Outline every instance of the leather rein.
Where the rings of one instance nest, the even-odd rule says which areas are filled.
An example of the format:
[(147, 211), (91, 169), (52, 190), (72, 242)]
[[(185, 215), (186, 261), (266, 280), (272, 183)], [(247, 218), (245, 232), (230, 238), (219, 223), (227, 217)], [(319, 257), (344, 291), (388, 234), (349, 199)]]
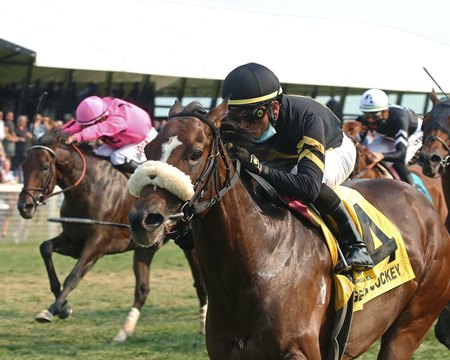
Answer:
[[(57, 192), (51, 193), (50, 186), (51, 181), (56, 171), (57, 164), (61, 166), (67, 165), (67, 162), (64, 163), (58, 162), (56, 154), (54, 150), (47, 146), (41, 145), (35, 145), (29, 148), (29, 152), (36, 150), (44, 150), (48, 152), (53, 160), (53, 165), (51, 168), (49, 175), (45, 181), (43, 186), (39, 188), (22, 188), (21, 193), (24, 193), (31, 197), (35, 206), (45, 205), (45, 200), (51, 197), (70, 190), (79, 185), (83, 179), (85, 175), (86, 171), (86, 161), (84, 156), (77, 146), (71, 144), (72, 148), (77, 152), (81, 159), (83, 166), (82, 172), (78, 180), (73, 184)], [(40, 194), (36, 196), (31, 193), (32, 191), (36, 191), (40, 193)]]
[[(218, 203), (221, 199), (236, 183), (240, 175), (240, 163), (237, 159), (234, 168), (235, 171), (232, 177), (231, 175), (232, 162), (227, 159), (227, 151), (221, 139), (219, 130), (209, 121), (207, 117), (201, 114), (193, 112), (181, 112), (173, 117), (194, 117), (200, 120), (210, 128), (212, 133), (212, 140), (208, 158), (204, 168), (201, 174), (194, 185), (194, 194), (191, 199), (182, 205), (180, 212), (170, 216), (170, 219), (175, 220), (181, 219), (185, 222), (189, 222), (195, 215), (203, 212)], [(211, 184), (213, 180), (215, 195), (209, 199), (200, 202)], [(222, 185), (219, 170), (219, 159), (222, 159), (226, 169), (225, 179)]]

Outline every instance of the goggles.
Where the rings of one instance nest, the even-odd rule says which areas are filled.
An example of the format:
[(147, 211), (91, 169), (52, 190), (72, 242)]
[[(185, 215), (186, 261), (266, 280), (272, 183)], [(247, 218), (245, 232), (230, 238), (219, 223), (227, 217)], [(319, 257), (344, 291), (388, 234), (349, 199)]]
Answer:
[(382, 115), (382, 111), (377, 111), (379, 112), (365, 112), (363, 113), (363, 117), (367, 119), (371, 119), (380, 120)]
[(230, 107), (228, 113), (228, 117), (232, 120), (238, 122), (243, 121), (256, 123), (267, 113), (269, 104), (265, 104), (257, 107), (252, 108), (234, 107)]

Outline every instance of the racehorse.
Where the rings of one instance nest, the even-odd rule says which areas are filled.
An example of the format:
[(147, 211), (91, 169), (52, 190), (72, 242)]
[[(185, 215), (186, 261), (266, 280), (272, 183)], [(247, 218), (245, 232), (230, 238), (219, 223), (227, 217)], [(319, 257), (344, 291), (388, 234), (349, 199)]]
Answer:
[[(418, 161), (422, 168), (423, 174), (429, 177), (438, 179), (440, 177), (444, 191), (447, 206), (450, 207), (450, 173), (447, 168), (450, 163), (450, 100), (440, 101), (437, 96), (434, 90), (429, 94), (433, 105), (431, 110), (424, 118), (424, 138), (422, 150)], [(445, 345), (450, 349), (450, 301), (446, 308), (440, 316), (437, 324), (435, 328), (436, 337)], [(450, 217), (446, 218), (446, 228), (450, 230)]]
[[(46, 199), (61, 192), (65, 195), (60, 211), (62, 218), (70, 221), (62, 223), (62, 232), (55, 237), (45, 241), (40, 246), (40, 252), (47, 270), (51, 290), (56, 299), (48, 308), (37, 315), (36, 322), (50, 322), (56, 315), (63, 320), (71, 315), (72, 308), (67, 299), (70, 292), (75, 289), (82, 278), (102, 256), (134, 250), (133, 267), (136, 281), (134, 302), (126, 321), (114, 341), (123, 342), (133, 333), (142, 308), (150, 291), (149, 279), (150, 267), (153, 257), (162, 244), (146, 249), (139, 247), (132, 241), (127, 222), (128, 212), (134, 200), (127, 190), (127, 176), (114, 168), (107, 159), (101, 158), (86, 150), (82, 151), (75, 145), (65, 145), (66, 136), (56, 129), (44, 135), (31, 147), (28, 155), (22, 164), (24, 179), (24, 186), (18, 198), (17, 207), (22, 217), (30, 220), (34, 215), (38, 206), (44, 204)], [(201, 309), (201, 318), (205, 316), (207, 299), (205, 286), (200, 272), (196, 253), (192, 251), (185, 251), (185, 255), (190, 265)], [(52, 258), (54, 252), (77, 259), (77, 263), (65, 280), (62, 287), (57, 275)], [(70, 222), (71, 218), (91, 219), (112, 224), (112, 226), (90, 224), (86, 225), (80, 224), (76, 221)], [(57, 184), (62, 191), (52, 193)]]
[[(397, 178), (395, 173), (392, 172), (392, 169), (382, 164), (372, 162), (373, 157), (372, 152), (356, 140), (356, 136), (362, 131), (362, 124), (357, 121), (347, 120), (343, 125), (343, 129), (346, 134), (351, 137), (355, 144), (357, 149), (357, 159), (354, 170), (350, 177), (353, 178), (379, 179), (386, 178), (393, 179)], [(431, 197), (435, 208), (438, 212), (443, 222), (447, 221), (448, 209), (443, 190), (442, 185), (440, 180), (431, 178), (424, 175), (420, 166), (416, 164), (408, 166), (409, 170), (421, 179)]]
[[(244, 173), (240, 176), (238, 160), (234, 166), (221, 137), (220, 128), (226, 117), (228, 103), (226, 99), (203, 116), (193, 112), (183, 112), (180, 102), (175, 102), (170, 111), (170, 119), (158, 135), (145, 149), (148, 162), (140, 167), (129, 181), (129, 190), (138, 197), (128, 214), (133, 240), (142, 246), (154, 246), (162, 242), (168, 229), (179, 221), (191, 221), (195, 246), (208, 291), (208, 309), (206, 325), (206, 345), (210, 359), (325, 359), (329, 349), (331, 328), (334, 318), (334, 296), (333, 264), (321, 230), (287, 210), (263, 201), (252, 192)], [(415, 274), (415, 278), (367, 302), (362, 310), (354, 313), (345, 355), (345, 359), (353, 359), (367, 350), (381, 336), (379, 359), (410, 359), (450, 297), (448, 274), (450, 270), (450, 239), (437, 213), (425, 197), (417, 196), (417, 190), (402, 181), (384, 180), (357, 180), (351, 185), (393, 222), (402, 235)], [(135, 177), (137, 172), (145, 176)]]

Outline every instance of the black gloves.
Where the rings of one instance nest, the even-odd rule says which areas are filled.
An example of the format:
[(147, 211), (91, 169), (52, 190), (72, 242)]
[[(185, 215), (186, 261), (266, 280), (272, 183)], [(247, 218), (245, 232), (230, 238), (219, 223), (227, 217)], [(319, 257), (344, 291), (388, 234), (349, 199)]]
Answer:
[(229, 149), (229, 153), (240, 161), (243, 168), (251, 172), (256, 174), (260, 174), (262, 170), (263, 166), (255, 155), (251, 154), (246, 149), (237, 146), (233, 146), (233, 147)]

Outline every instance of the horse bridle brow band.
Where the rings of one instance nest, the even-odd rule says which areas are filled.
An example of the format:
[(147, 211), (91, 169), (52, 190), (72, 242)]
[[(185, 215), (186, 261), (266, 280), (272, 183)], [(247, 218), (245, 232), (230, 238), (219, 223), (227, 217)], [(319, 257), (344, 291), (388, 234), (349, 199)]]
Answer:
[[(36, 149), (41, 149), (45, 150), (50, 153), (54, 163), (54, 165), (42, 188), (22, 188), (21, 193), (23, 192), (31, 197), (36, 207), (45, 204), (45, 200), (51, 197), (67, 191), (79, 185), (83, 178), (86, 172), (86, 161), (81, 151), (74, 144), (70, 144), (76, 151), (80, 156), (83, 164), (83, 168), (82, 173), (79, 179), (73, 184), (61, 190), (54, 193), (48, 194), (49, 185), (56, 169), (57, 158), (54, 150), (49, 147), (42, 145), (35, 145), (29, 148), (29, 152)], [(29, 191), (40, 191), (41, 193), (37, 198)]]
[[(175, 115), (174, 117), (195, 117), (207, 125), (211, 129), (213, 137), (207, 162), (200, 176), (194, 185), (194, 196), (183, 206), (183, 210), (191, 212), (191, 214), (185, 214), (187, 219), (190, 220), (194, 214), (200, 213), (215, 205), (223, 196), (228, 190), (232, 188), (239, 178), (240, 166), (239, 162), (236, 163), (234, 176), (231, 178), (231, 163), (227, 160), (225, 146), (221, 140), (219, 130), (211, 123), (207, 117), (201, 114), (193, 112), (182, 112)], [(204, 193), (204, 188), (200, 187), (201, 183), (207, 185), (213, 177), (214, 179), (216, 195), (210, 199), (202, 202), (199, 202)], [(226, 167), (226, 178), (223, 187), (219, 190), (219, 184), (218, 165), (217, 158), (220, 155)]]
[[(22, 188), (21, 192), (25, 193), (31, 197), (36, 207), (44, 204), (45, 196), (48, 191), (51, 180), (54, 174), (56, 166), (52, 166), (51, 171), (44, 184), (41, 188)], [(36, 149), (43, 149), (49, 152), (54, 163), (56, 163), (56, 153), (50, 148), (46, 146), (40, 145), (35, 145), (29, 148), (29, 152)], [(30, 191), (39, 191), (40, 195), (36, 198)]]

